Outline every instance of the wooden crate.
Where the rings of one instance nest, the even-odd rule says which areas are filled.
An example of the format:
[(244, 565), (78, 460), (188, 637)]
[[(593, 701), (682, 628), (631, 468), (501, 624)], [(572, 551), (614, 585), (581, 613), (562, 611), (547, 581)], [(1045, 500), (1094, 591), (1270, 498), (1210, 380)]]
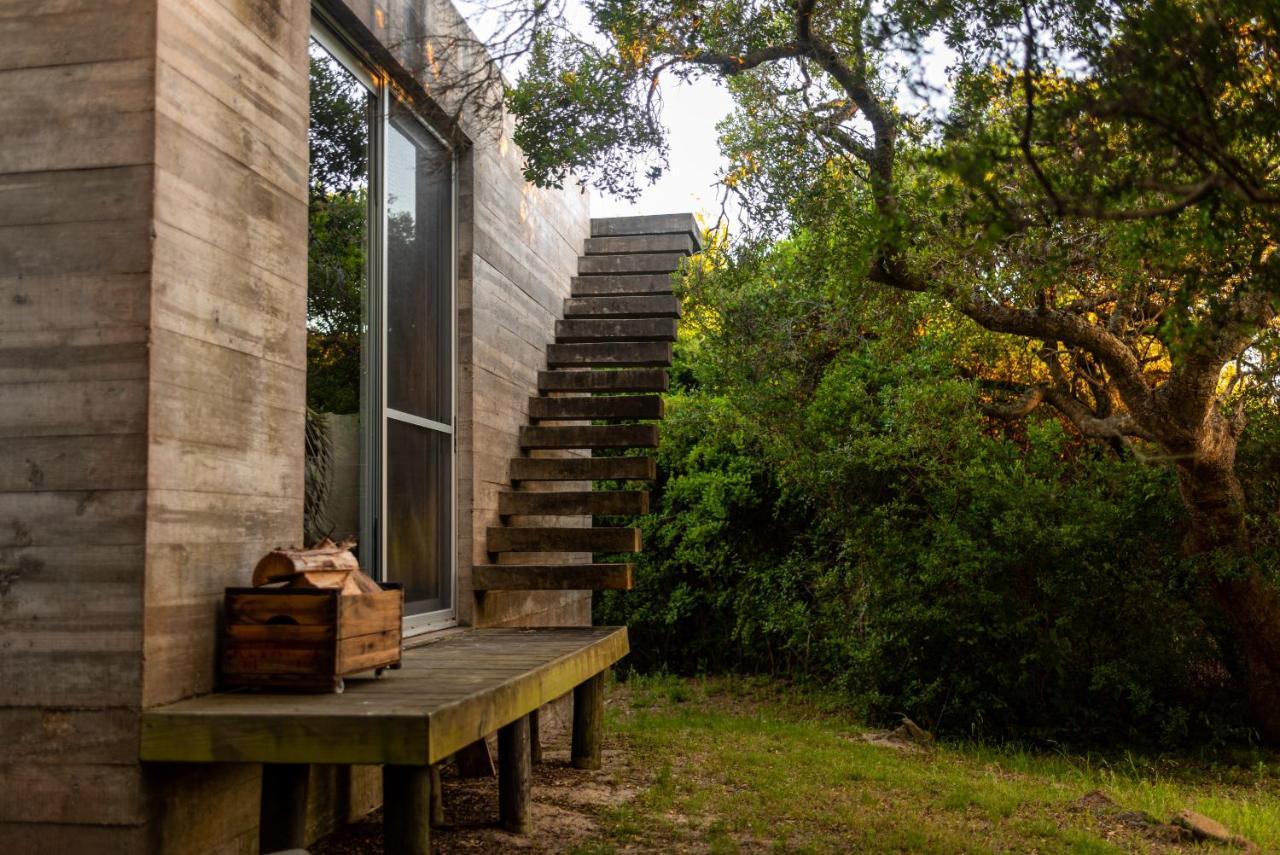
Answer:
[(359, 672), (400, 666), (403, 593), (398, 584), (384, 583), (380, 592), (344, 596), (339, 590), (290, 587), (274, 589), (254, 588), (228, 588), (225, 601), (225, 628), (222, 655), (222, 679), (224, 687), (248, 687), (303, 691), (343, 691), (343, 677)]

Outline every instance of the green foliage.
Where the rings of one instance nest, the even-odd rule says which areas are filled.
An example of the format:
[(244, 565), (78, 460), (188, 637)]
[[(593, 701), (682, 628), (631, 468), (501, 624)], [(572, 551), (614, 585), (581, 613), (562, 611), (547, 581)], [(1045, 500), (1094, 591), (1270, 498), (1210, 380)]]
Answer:
[(1228, 733), (1240, 712), (1220, 702), (1227, 679), (1221, 663), (1220, 638), (1205, 591), (1175, 555), (1183, 521), (1171, 472), (1081, 441), (1056, 418), (1038, 418), (1016, 428), (993, 432), (976, 407), (976, 388), (956, 367), (989, 344), (928, 297), (851, 298), (805, 260), (814, 240), (804, 233), (769, 255), (691, 279), (685, 296), (692, 335), (676, 349), (684, 387), (669, 399), (653, 513), (643, 520), (646, 551), (639, 559), (637, 590), (601, 598), (597, 618), (631, 625), (635, 666), (682, 671), (761, 670), (832, 686), (879, 721), (903, 712), (944, 731), (1073, 741), (1118, 739), (1165, 743)]
[(321, 49), (313, 47), (309, 67), (310, 109), (309, 140), (310, 183), (314, 193), (318, 187), (328, 191), (353, 191), (366, 185), (368, 166), (368, 129), (372, 116), (371, 98), (363, 87)]
[(507, 106), (522, 119), (516, 130), (515, 141), (526, 152), (525, 171), (528, 178), (542, 186), (562, 187), (568, 175), (594, 175), (598, 186), (617, 197), (636, 198), (645, 183), (656, 179), (666, 166), (665, 147), (660, 128), (646, 109), (643, 83), (622, 69), (623, 61), (602, 54), (579, 42), (562, 43), (542, 36), (532, 45), (528, 73), (508, 92)]
[(308, 258), (308, 405), (319, 412), (352, 413), (359, 411), (363, 306), (367, 289), (366, 267), (368, 204), (366, 190), (312, 193), (310, 204), (310, 246)]
[(309, 408), (319, 413), (356, 413), (360, 408), (361, 348), (367, 289), (367, 248), (369, 215), (366, 93), (331, 61), (313, 57), (310, 64), (311, 101), (308, 284), (307, 390)]
[[(952, 728), (1076, 738), (1104, 735), (1176, 739), (1235, 720), (1231, 704), (1204, 700), (1251, 694), (1253, 724), (1269, 739), (1280, 739), (1280, 644), (1274, 447), (1280, 286), (1280, 144), (1280, 22), (1269, 0), (1081, 0), (1011, 3), (593, 0), (587, 7), (604, 49), (575, 38), (546, 43), (511, 97), (533, 181), (583, 169), (611, 190), (632, 154), (664, 141), (655, 128), (657, 79), (711, 75), (726, 84), (736, 108), (720, 128), (727, 186), (739, 195), (751, 231), (730, 265), (691, 286), (690, 300), (703, 335), (680, 348), (685, 390), (673, 403), (660, 498), (638, 598), (606, 600), (607, 620), (629, 617), (660, 657), (683, 668), (734, 666), (783, 670), (837, 683), (881, 713), (902, 709)], [(955, 53), (936, 89), (928, 90), (928, 44), (942, 38)], [(979, 412), (1010, 423), (998, 431)]]

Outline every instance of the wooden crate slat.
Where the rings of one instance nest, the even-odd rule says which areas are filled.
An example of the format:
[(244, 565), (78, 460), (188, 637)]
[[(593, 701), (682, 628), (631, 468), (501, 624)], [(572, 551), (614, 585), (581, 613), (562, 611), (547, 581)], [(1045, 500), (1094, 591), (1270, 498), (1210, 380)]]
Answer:
[(338, 597), (339, 621), (338, 619), (339, 638), (362, 635), (374, 632), (379, 632), (394, 626), (398, 626), (402, 615), (402, 592), (393, 589), (361, 596)]
[(337, 670), (339, 674), (348, 674), (383, 666), (390, 660), (397, 661), (400, 657), (401, 634), (399, 627), (372, 633), (345, 637), (339, 640), (337, 648)]
[(248, 594), (229, 590), (226, 601), (227, 624), (265, 624), (286, 614), (300, 625), (332, 625), (336, 618), (335, 597), (331, 591), (276, 593), (259, 592), (254, 588)]

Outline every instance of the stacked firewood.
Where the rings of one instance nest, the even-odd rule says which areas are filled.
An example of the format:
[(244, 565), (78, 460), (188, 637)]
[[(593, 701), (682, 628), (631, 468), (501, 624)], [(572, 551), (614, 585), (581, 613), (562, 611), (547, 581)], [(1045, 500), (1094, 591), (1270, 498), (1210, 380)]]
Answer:
[(337, 589), (344, 595), (376, 593), (382, 590), (378, 583), (362, 571), (353, 550), (355, 543), (352, 539), (337, 543), (325, 538), (310, 548), (283, 547), (273, 550), (260, 560), (254, 568), (252, 583), (254, 587), (277, 585), (283, 587)]

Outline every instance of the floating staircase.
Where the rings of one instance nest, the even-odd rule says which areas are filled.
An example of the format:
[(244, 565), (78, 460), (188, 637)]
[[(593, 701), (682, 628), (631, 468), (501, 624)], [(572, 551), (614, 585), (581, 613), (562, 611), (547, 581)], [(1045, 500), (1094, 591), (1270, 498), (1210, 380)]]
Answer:
[(648, 456), (565, 456), (565, 452), (608, 450), (612, 455), (621, 450), (656, 448), (660, 438), (657, 425), (644, 422), (660, 420), (681, 307), (672, 291), (671, 276), (683, 258), (701, 250), (700, 233), (692, 215), (594, 219), (561, 320), (557, 321), (555, 342), (547, 347), (547, 370), (538, 372), (539, 395), (529, 399), (530, 424), (520, 429), (520, 445), (527, 455), (511, 460), (512, 490), (500, 493), (498, 512), (504, 524), (487, 529), (487, 550), (498, 562), (474, 567), (474, 590), (538, 590), (631, 589), (634, 566), (624, 563), (532, 563), (547, 556), (634, 553), (642, 548), (639, 528), (582, 526), (583, 518), (633, 516), (649, 512), (648, 491), (583, 489), (595, 481), (653, 481), (657, 462)]

